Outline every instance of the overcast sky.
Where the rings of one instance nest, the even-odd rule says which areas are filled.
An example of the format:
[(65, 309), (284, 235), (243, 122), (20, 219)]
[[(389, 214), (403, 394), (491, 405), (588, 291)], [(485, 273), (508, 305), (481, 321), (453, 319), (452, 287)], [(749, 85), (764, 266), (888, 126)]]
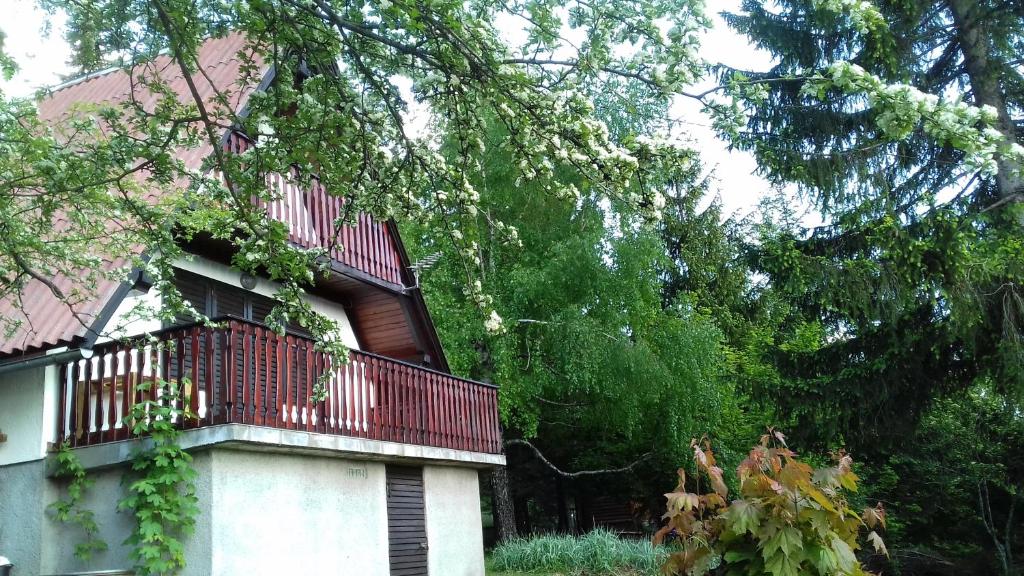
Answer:
[[(0, 0), (0, 28), (8, 35), (4, 47), (18, 62), (21, 71), (11, 82), (0, 81), (4, 91), (10, 95), (28, 95), (38, 88), (56, 84), (67, 71), (66, 63), (70, 54), (68, 46), (62, 41), (63, 21), (59, 16), (52, 19), (48, 37), (40, 32), (46, 17), (31, 0)], [(685, 129), (716, 181), (713, 190), (722, 197), (726, 214), (746, 215), (754, 208), (759, 200), (768, 190), (767, 184), (754, 174), (757, 165), (748, 154), (728, 150), (724, 142), (718, 139), (709, 127), (710, 121), (701, 111), (698, 103), (681, 98), (673, 110), (674, 115), (683, 120)], [(703, 51), (709, 59), (742, 68), (763, 69), (771, 63), (769, 57), (751, 46), (744, 37), (731, 31), (716, 14), (722, 10), (738, 10), (739, 0), (710, 0), (707, 7), (714, 12), (715, 27), (703, 39)]]

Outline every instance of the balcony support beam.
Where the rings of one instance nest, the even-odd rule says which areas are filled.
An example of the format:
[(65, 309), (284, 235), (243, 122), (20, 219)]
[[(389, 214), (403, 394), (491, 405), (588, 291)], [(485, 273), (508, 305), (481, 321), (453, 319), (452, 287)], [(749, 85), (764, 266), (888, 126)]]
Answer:
[[(447, 464), (473, 467), (483, 469), (506, 465), (504, 455), (383, 441), (240, 424), (226, 424), (183, 431), (179, 444), (190, 452), (215, 446), (257, 451), (298, 454), (332, 455), (340, 458), (382, 461), (413, 464)], [(140, 448), (145, 448), (150, 439), (142, 438), (107, 443), (77, 448), (75, 452), (85, 469), (101, 469), (119, 465), (129, 461)], [(48, 462), (48, 474), (55, 471), (56, 462)]]

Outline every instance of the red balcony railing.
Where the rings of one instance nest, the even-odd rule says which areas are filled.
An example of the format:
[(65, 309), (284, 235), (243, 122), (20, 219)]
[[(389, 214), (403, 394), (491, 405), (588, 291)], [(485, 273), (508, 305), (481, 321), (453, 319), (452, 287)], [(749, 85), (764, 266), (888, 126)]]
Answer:
[[(397, 259), (396, 243), (387, 225), (375, 221), (366, 214), (357, 214), (355, 226), (335, 226), (335, 222), (345, 215), (344, 199), (329, 195), (322, 185), (315, 179), (310, 187), (301, 187), (296, 179), (285, 175), (276, 174), (267, 177), (267, 182), (276, 199), (268, 203), (266, 207), (271, 217), (288, 225), (292, 242), (306, 248), (325, 248), (334, 260), (379, 279), (395, 284), (402, 285), (401, 264)], [(227, 152), (244, 153), (251, 145), (248, 139), (234, 132), (225, 145)]]
[[(184, 429), (234, 423), (489, 453), (501, 453), (496, 387), (353, 349), (346, 363), (338, 363), (326, 354), (315, 349), (313, 340), (289, 335), (283, 337), (262, 325), (231, 318), (213, 328), (195, 325), (161, 331), (149, 339), (136, 342), (111, 342), (96, 346), (92, 357), (63, 365), (60, 393), (59, 438), (76, 448), (132, 438), (132, 432), (123, 422), (132, 405), (146, 399), (161, 401), (154, 386), (138, 386), (142, 383), (163, 380), (180, 388), (180, 401), (194, 417), (182, 418), (177, 423)], [(325, 384), (325, 399), (313, 401), (316, 382)]]

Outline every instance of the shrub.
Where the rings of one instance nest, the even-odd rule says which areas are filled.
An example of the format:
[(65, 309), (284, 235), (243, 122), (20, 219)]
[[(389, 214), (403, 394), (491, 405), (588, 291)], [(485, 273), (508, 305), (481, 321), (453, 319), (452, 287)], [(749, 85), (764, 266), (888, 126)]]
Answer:
[(835, 465), (816, 469), (800, 460), (787, 448), (783, 434), (770, 429), (737, 469), (740, 496), (727, 505), (727, 487), (707, 440), (691, 442), (698, 474), (689, 480), (683, 468), (679, 470), (679, 482), (675, 491), (665, 495), (668, 500), (667, 524), (655, 535), (655, 544), (670, 540), (675, 549), (664, 562), (664, 574), (700, 576), (712, 573), (730, 576), (859, 576), (867, 574), (855, 556), (861, 529), (868, 531), (867, 539), (878, 553), (887, 553), (876, 529), (885, 527), (885, 512), (881, 504), (860, 514), (850, 509), (845, 493), (857, 491), (857, 476), (853, 473), (851, 456), (841, 452), (835, 456)]
[(665, 552), (648, 541), (622, 539), (612, 532), (601, 528), (582, 536), (560, 535), (537, 535), (527, 538), (513, 538), (497, 546), (492, 554), (492, 565), (496, 570), (515, 572), (557, 571), (579, 576), (621, 576), (625, 575), (656, 576), (665, 558)]

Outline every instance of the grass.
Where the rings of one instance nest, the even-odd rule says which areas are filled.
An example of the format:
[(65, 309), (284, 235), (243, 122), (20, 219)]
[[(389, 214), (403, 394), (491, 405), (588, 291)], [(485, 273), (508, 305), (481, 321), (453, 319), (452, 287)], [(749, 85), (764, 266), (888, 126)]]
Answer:
[(493, 567), (493, 562), (488, 558), (485, 568), (485, 572), (486, 576), (564, 576), (564, 573), (556, 572), (514, 572), (499, 570)]
[(527, 538), (518, 538), (499, 545), (492, 553), (488, 562), (488, 576), (528, 575), (533, 576), (656, 576), (660, 565), (664, 558), (664, 552), (654, 548), (649, 541), (625, 540), (606, 530), (596, 530), (583, 536), (557, 535), (540, 535)]

